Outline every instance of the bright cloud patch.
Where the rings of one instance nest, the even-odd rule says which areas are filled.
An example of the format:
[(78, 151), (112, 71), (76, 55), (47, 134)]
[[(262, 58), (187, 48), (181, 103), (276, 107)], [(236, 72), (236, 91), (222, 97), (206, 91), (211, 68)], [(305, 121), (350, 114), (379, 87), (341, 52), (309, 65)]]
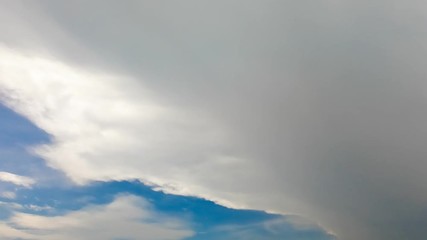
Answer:
[[(146, 89), (126, 78), (88, 72), (46, 59), (27, 56), (2, 47), (0, 62), (0, 84), (2, 91), (2, 100), (16, 111), (26, 116), (43, 129), (54, 136), (54, 142), (34, 149), (38, 154), (48, 161), (49, 165), (65, 171), (67, 175), (77, 182), (100, 179), (143, 178), (154, 181), (154, 176), (169, 175), (171, 183), (179, 174), (179, 168), (166, 167), (170, 164), (179, 165), (198, 162), (212, 156), (202, 156), (207, 148), (216, 147), (221, 139), (220, 134), (214, 129), (209, 129), (204, 121), (191, 119), (186, 114), (155, 103)], [(195, 148), (201, 149), (195, 153), (189, 151)], [(118, 159), (126, 159), (126, 164), (122, 164)]]
[(93, 180), (116, 180), (137, 178), (160, 186), (168, 191), (183, 194), (200, 195), (231, 204), (227, 199), (227, 191), (217, 195), (210, 194), (209, 185), (222, 182), (221, 178), (209, 177), (212, 172), (230, 171), (241, 178), (252, 171), (248, 168), (245, 173), (239, 170), (243, 165), (243, 159), (227, 155), (229, 148), (229, 142), (225, 137), (225, 131), (216, 123), (203, 115), (158, 103), (159, 99), (139, 82), (125, 77), (90, 72), (45, 58), (28, 55), (2, 47), (0, 51), (0, 85), (2, 101), (17, 112), (29, 118), (39, 127), (53, 136), (53, 142), (34, 148), (34, 152), (46, 160), (49, 166), (61, 170), (78, 184)]
[(93, 240), (133, 239), (156, 240), (176, 240), (191, 236), (193, 233), (179, 220), (159, 215), (152, 211), (149, 204), (141, 198), (133, 196), (122, 196), (116, 198), (113, 202), (107, 205), (97, 205), (86, 207), (80, 210), (72, 212), (59, 216), (46, 216), (16, 212), (7, 221), (3, 221), (0, 225), (0, 237), (3, 239), (50, 239), (55, 240), (59, 239), (64, 240), (82, 239)]
[(16, 185), (22, 186), (25, 187), (31, 187), (35, 182), (35, 180), (31, 178), (24, 176), (22, 176), (7, 172), (0, 172), (0, 181), (12, 183)]

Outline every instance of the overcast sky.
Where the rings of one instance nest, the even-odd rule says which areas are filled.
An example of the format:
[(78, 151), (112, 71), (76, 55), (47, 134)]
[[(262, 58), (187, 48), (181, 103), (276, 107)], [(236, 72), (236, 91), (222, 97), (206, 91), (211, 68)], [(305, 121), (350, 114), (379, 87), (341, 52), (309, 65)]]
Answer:
[[(223, 206), (241, 209), (253, 209), (286, 215), (298, 215), (321, 226), (325, 231), (344, 240), (380, 240), (423, 239), (427, 234), (427, 110), (426, 52), (427, 48), (427, 5), (423, 1), (373, 0), (330, 0), (310, 1), (306, 0), (160, 1), (4, 1), (0, 10), (0, 98), (2, 103), (35, 125), (49, 137), (27, 149), (46, 166), (38, 172), (51, 171), (66, 184), (83, 187), (95, 181), (105, 182), (137, 179), (166, 193), (205, 198)], [(130, 212), (141, 200), (125, 195), (96, 210), (86, 206), (94, 215), (103, 210), (109, 217), (110, 209), (119, 206)], [(5, 172), (0, 178), (25, 188), (33, 185), (28, 176), (14, 177)], [(182, 238), (192, 235), (182, 222), (165, 216), (162, 226), (170, 230), (170, 220), (180, 227)], [(153, 212), (141, 210), (141, 216), (152, 216)], [(76, 218), (79, 212), (62, 216)]]

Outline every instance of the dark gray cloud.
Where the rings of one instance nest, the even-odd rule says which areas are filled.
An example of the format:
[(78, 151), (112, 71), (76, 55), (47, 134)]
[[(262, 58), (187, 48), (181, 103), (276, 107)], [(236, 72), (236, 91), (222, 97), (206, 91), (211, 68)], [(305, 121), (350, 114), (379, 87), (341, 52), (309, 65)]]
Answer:
[[(1, 39), (12, 44), (17, 44), (11, 34), (28, 47), (30, 41), (21, 39), (30, 36), (38, 47), (42, 46), (62, 58), (74, 63), (83, 62), (94, 68), (106, 68), (140, 78), (157, 93), (160, 102), (182, 109), (188, 109), (221, 122), (231, 134), (233, 145), (227, 150), (248, 159), (245, 170), (241, 174), (223, 172), (220, 180), (205, 179), (208, 187), (242, 194), (244, 203), (257, 208), (303, 214), (336, 232), (341, 239), (351, 240), (362, 239), (372, 240), (423, 239), (427, 232), (425, 226), (427, 222), (427, 150), (426, 73), (426, 34), (425, 27), (427, 6), (422, 1), (328, 1), (126, 1), (75, 1), (69, 2), (41, 1), (39, 6), (27, 5), (12, 9), (23, 14), (22, 18), (13, 17), (18, 27), (3, 32)], [(17, 31), (24, 27), (31, 30)]]

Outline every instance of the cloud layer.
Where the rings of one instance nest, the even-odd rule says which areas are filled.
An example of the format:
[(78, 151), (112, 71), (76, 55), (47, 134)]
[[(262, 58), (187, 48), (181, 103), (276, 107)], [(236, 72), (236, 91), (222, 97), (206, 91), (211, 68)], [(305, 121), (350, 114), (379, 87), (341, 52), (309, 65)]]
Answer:
[(0, 15), (10, 24), (0, 38), (4, 42), (20, 50), (15, 51), (2, 47), (0, 56), (0, 85), (3, 101), (53, 136), (53, 143), (35, 149), (51, 166), (62, 170), (78, 183), (94, 180), (138, 178), (178, 193), (199, 195), (238, 207), (244, 206), (281, 212), (294, 212), (314, 219), (346, 240), (366, 239), (371, 240), (423, 239), (425, 234), (427, 190), (425, 145), (427, 141), (425, 79), (426, 37), (424, 28), (426, 5), (420, 1), (378, 1), (319, 1), (217, 2), (189, 1), (184, 4), (159, 2), (153, 3), (135, 1), (125, 4), (106, 1), (86, 3), (75, 1), (65, 4), (54, 1), (43, 1), (40, 6), (8, 4), (10, 11)]

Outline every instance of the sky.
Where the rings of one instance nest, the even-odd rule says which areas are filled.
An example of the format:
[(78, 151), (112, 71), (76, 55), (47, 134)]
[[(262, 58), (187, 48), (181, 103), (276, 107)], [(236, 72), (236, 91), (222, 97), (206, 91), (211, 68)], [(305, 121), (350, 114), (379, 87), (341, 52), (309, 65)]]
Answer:
[(423, 239), (427, 233), (427, 151), (427, 127), (425, 66), (427, 37), (425, 28), (427, 5), (422, 1), (375, 0), (265, 1), (246, 0), (122, 1), (99, 0), (87, 1), (19, 1), (3, 0), (0, 16), (0, 236), (4, 239), (184, 239), (229, 239), (380, 240)]
[(28, 149), (37, 144), (50, 143), (50, 136), (13, 111), (2, 106), (0, 110), (2, 117), (0, 121), (1, 144), (0, 199), (0, 239), (55, 239), (112, 239), (182, 240), (222, 239), (301, 239), (326, 240), (335, 239), (317, 224), (313, 222), (296, 215), (270, 214), (262, 211), (227, 208), (209, 200), (191, 196), (168, 194), (157, 189), (159, 186), (145, 184), (138, 179), (93, 181), (83, 185), (78, 185), (72, 182), (61, 172), (47, 166), (42, 159), (32, 154)]

